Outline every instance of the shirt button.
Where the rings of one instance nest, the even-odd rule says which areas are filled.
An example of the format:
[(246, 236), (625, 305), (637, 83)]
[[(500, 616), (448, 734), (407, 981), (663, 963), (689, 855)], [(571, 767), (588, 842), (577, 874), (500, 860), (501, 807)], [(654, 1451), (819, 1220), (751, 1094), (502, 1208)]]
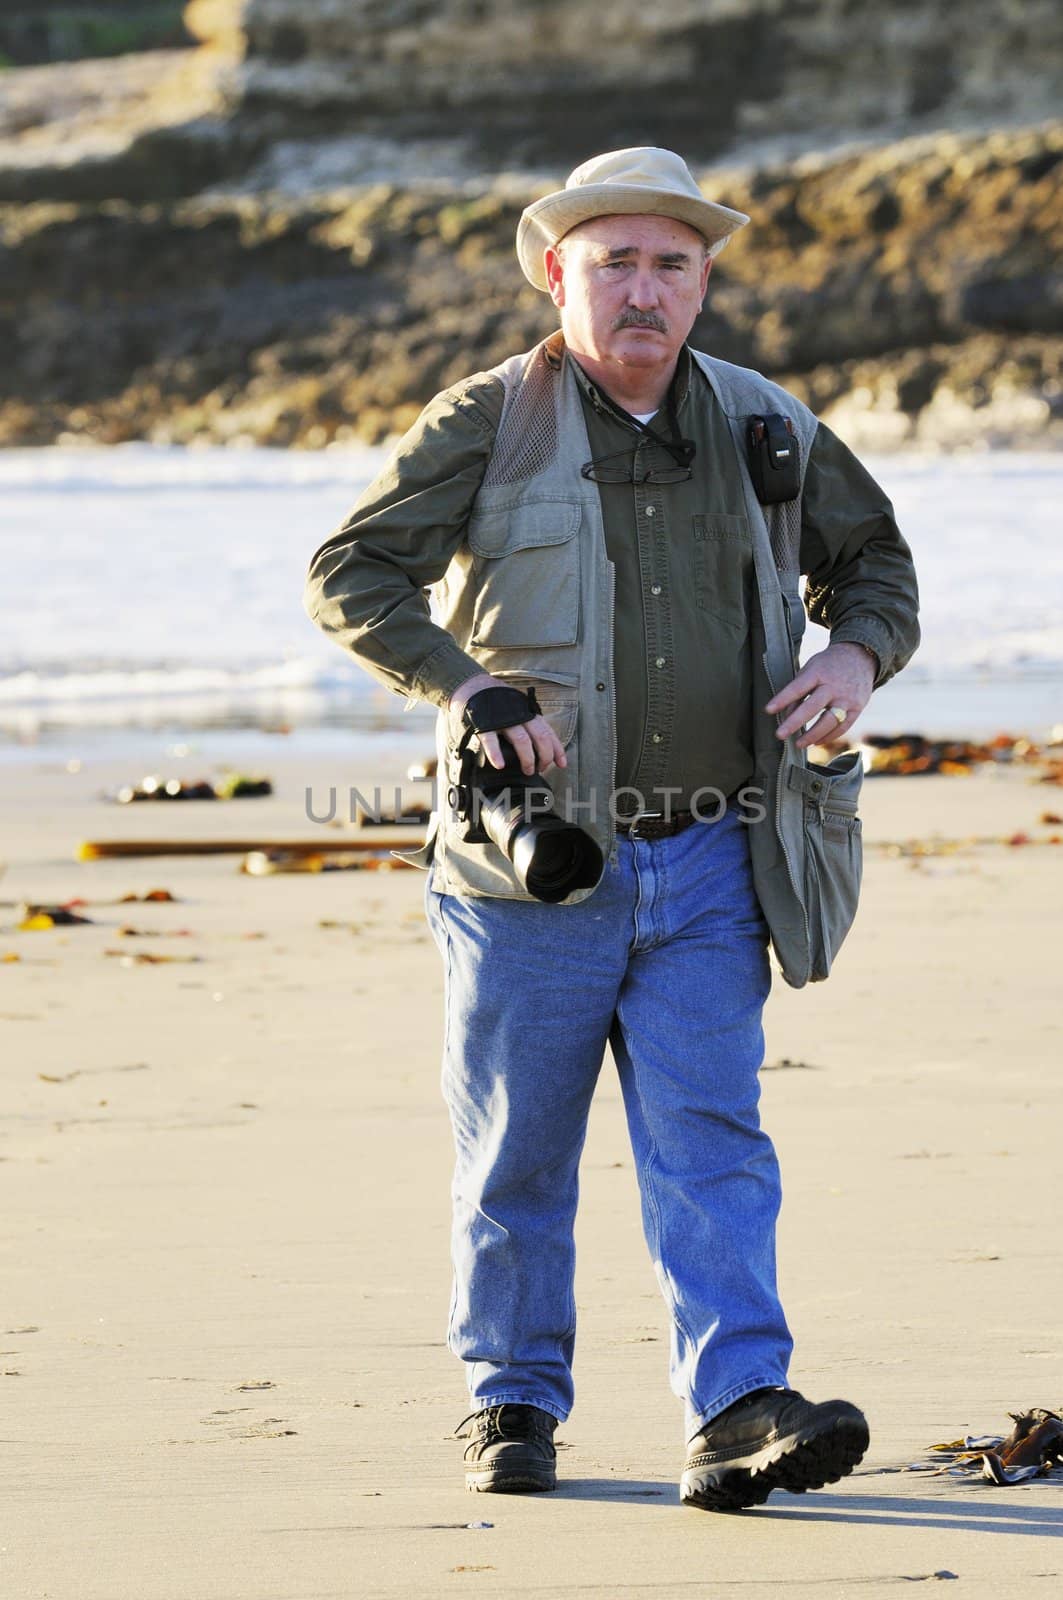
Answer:
[(645, 515), (648, 517), (653, 517), (655, 514), (655, 507), (651, 505), (645, 508)]
[(604, 682), (598, 681), (595, 686), (597, 691), (604, 691), (606, 687)]
[(666, 658), (662, 657), (657, 657), (655, 663), (658, 668), (664, 667), (666, 663)]
[(661, 587), (658, 583), (651, 586), (651, 593), (655, 596), (660, 595), (662, 591)]
[(652, 740), (655, 744), (659, 744), (662, 740), (663, 736), (659, 733), (654, 733), (652, 736)]

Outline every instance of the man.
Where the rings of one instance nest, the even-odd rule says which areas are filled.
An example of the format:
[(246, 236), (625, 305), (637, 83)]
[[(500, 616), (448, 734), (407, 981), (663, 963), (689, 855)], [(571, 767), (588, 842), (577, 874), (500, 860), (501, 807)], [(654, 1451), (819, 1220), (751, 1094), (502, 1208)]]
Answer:
[[(456, 1141), (450, 1346), (465, 1363), (474, 1412), (464, 1462), (469, 1489), (542, 1491), (555, 1487), (554, 1427), (573, 1405), (573, 1225), (587, 1112), (608, 1042), (620, 1074), (651, 1253), (672, 1319), (671, 1380), (687, 1418), (683, 1503), (728, 1511), (762, 1503), (774, 1488), (814, 1489), (850, 1471), (868, 1445), (867, 1421), (848, 1401), (811, 1404), (786, 1386), (791, 1340), (776, 1292), (774, 1247), (779, 1168), (757, 1113), (770, 938), (791, 984), (824, 975), (856, 904), (855, 757), (810, 769), (804, 750), (850, 730), (876, 686), (905, 664), (918, 640), (913, 566), (886, 497), (850, 453), (794, 398), (759, 376), (688, 349), (715, 255), (748, 217), (706, 199), (676, 154), (637, 148), (595, 157), (521, 217), (517, 252), (526, 277), (559, 308), (561, 330), (534, 351), (466, 380), (431, 402), (342, 527), (314, 556), (306, 595), (309, 614), (384, 685), (436, 704), (442, 793), (427, 849), (426, 910), (446, 967), (443, 1083)], [(477, 730), (482, 762), (501, 767), (506, 739), (527, 775), (547, 772), (559, 803), (601, 846), (601, 875), (554, 905), (531, 897), (503, 850), (468, 840), (447, 799), (460, 738)], [(832, 629), (829, 647), (794, 669), (804, 612), (796, 591), (800, 566), (812, 615)], [(773, 452), (758, 501), (745, 454), (749, 415), (776, 419), (761, 429)], [(424, 592), (432, 585), (441, 621), (431, 620)]]

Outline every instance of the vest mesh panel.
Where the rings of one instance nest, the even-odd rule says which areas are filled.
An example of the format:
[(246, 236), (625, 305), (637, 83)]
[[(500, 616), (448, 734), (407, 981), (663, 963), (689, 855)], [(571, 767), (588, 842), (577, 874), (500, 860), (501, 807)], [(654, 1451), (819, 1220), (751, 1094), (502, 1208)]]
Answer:
[(773, 556), (780, 574), (792, 575), (796, 584), (800, 563), (801, 513), (801, 498), (765, 507)]
[(507, 380), (507, 394), (491, 460), (483, 481), (485, 486), (493, 487), (527, 480), (544, 470), (557, 455), (558, 443), (554, 391), (555, 377), (541, 348), (534, 351), (524, 373), (524, 382), (511, 376)]

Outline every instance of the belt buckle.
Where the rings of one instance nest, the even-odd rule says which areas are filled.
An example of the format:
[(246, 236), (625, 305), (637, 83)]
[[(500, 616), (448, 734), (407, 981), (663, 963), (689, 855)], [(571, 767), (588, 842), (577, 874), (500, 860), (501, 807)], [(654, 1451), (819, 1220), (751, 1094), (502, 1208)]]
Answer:
[(646, 837), (637, 832), (640, 822), (651, 820), (664, 820), (664, 811), (642, 811), (633, 818), (628, 829), (628, 837), (633, 838), (639, 838)]

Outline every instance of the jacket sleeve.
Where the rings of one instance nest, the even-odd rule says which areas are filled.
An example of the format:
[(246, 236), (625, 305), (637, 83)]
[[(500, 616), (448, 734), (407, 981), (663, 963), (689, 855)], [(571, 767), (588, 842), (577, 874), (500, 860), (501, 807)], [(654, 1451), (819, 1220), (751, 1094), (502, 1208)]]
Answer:
[(889, 498), (858, 459), (826, 425), (820, 422), (809, 452), (802, 503), (801, 571), (808, 574), (805, 599), (810, 620), (830, 629), (832, 642), (851, 641), (867, 646), (877, 658), (876, 689), (907, 664), (920, 641), (917, 582), (910, 549), (899, 530)]
[(430, 402), (336, 532), (313, 554), (305, 587), (304, 606), (309, 616), (383, 686), (412, 699), (425, 699), (442, 707), (459, 684), (484, 669), (431, 619), (427, 588), (442, 577), (462, 540), (471, 507), (486, 469), (501, 412), (503, 392), (499, 379), (480, 374)]

